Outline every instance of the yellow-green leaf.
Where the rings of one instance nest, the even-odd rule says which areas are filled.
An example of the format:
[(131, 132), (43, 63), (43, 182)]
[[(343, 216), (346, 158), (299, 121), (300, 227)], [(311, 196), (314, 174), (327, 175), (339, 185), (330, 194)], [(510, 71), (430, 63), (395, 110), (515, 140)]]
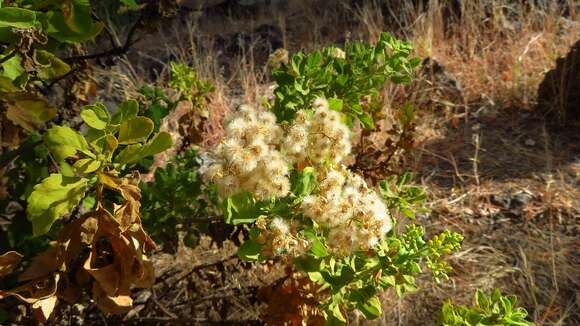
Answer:
[(97, 103), (98, 104), (85, 106), (82, 110), (80, 114), (84, 122), (90, 127), (99, 130), (104, 130), (107, 126), (110, 120), (110, 115), (108, 111), (104, 105)]
[(77, 172), (85, 174), (94, 172), (95, 171), (101, 166), (101, 162), (90, 158), (83, 158), (85, 159), (81, 159), (77, 160), (73, 166)]
[(139, 161), (141, 157), (141, 153), (143, 146), (140, 144), (134, 144), (126, 147), (116, 156), (115, 161), (116, 162), (123, 165), (125, 164), (132, 163)]
[(38, 77), (44, 80), (49, 80), (58, 78), (63, 76), (67, 74), (71, 69), (69, 65), (57, 57), (53, 54), (47, 51), (41, 50), (36, 50), (34, 56), (35, 62), (42, 67), (38, 69)]
[(170, 148), (173, 144), (172, 138), (170, 134), (166, 132), (160, 132), (149, 142), (144, 146), (142, 153), (142, 157), (151, 156), (155, 155), (164, 151)]
[(111, 121), (114, 124), (119, 124), (129, 119), (136, 117), (139, 111), (139, 105), (137, 101), (133, 100), (129, 100), (122, 103), (118, 106), (117, 111), (112, 118)]
[(89, 152), (88, 145), (84, 137), (76, 131), (68, 127), (62, 126), (55, 126), (49, 129), (48, 129), (44, 136), (44, 140), (49, 149), (57, 161), (61, 161), (69, 157), (76, 155), (77, 150), (82, 152), (91, 157), (95, 156)]
[(0, 8), (0, 27), (12, 27), (26, 29), (35, 27), (36, 21), (36, 12), (34, 11), (21, 8), (13, 7), (6, 7), (4, 8)]
[(107, 159), (110, 161), (115, 150), (117, 149), (118, 145), (118, 140), (112, 135), (111, 134), (107, 134), (105, 138), (105, 143), (106, 145), (105, 152), (107, 155)]
[(119, 144), (132, 144), (140, 142), (147, 140), (147, 139), (152, 132), (154, 128), (154, 124), (152, 120), (146, 117), (137, 116), (122, 123), (120, 127), (118, 141), (119, 139)]
[(52, 174), (35, 186), (33, 191), (28, 198), (27, 215), (33, 226), (33, 234), (36, 236), (44, 234), (48, 232), (55, 221), (62, 216), (68, 213), (77, 205), (78, 205), (84, 196), (87, 186), (88, 180), (84, 178), (66, 177), (60, 174)]

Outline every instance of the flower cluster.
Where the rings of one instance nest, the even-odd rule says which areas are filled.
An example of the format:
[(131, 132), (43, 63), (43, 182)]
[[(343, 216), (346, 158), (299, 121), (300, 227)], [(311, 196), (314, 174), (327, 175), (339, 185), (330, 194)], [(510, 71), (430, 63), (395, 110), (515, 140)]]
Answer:
[(320, 98), (313, 103), (314, 111), (310, 120), (308, 117), (308, 113), (303, 110), (298, 111), (292, 126), (289, 129), (288, 135), (282, 145), (282, 152), (289, 158), (296, 162), (307, 160), (313, 164), (320, 164), (326, 161), (338, 163), (344, 159), (351, 151), (350, 136), (350, 132), (347, 126), (342, 122), (340, 113), (330, 109), (326, 99)]
[(215, 182), (220, 196), (227, 197), (245, 191), (252, 193), (258, 200), (266, 200), (275, 197), (284, 197), (289, 191), (290, 187), (288, 162), (277, 149), (283, 134), (282, 128), (276, 124), (276, 118), (272, 113), (255, 109), (249, 106), (242, 105), (232, 114), (226, 124), (224, 141), (215, 148), (204, 160), (200, 171), (206, 180)]
[(261, 218), (256, 221), (256, 225), (261, 232), (256, 241), (262, 245), (262, 254), (269, 257), (283, 255), (287, 257), (295, 257), (304, 253), (308, 248), (310, 244), (307, 240), (297, 237), (296, 224), (284, 219), (276, 215), (269, 223)]
[(354, 250), (364, 250), (374, 247), (385, 234), (392, 229), (392, 221), (387, 208), (377, 193), (368, 187), (366, 183), (361, 177), (350, 172), (343, 165), (321, 175), (319, 182), (319, 190), (316, 194), (305, 197), (301, 204), (303, 214), (328, 230), (328, 245), (330, 249), (338, 253), (347, 254)]
[[(374, 247), (392, 227), (392, 221), (387, 208), (377, 193), (368, 187), (361, 177), (350, 172), (340, 162), (351, 152), (350, 131), (341, 120), (341, 114), (330, 109), (326, 99), (317, 99), (312, 106), (312, 112), (304, 110), (298, 111), (295, 119), (285, 132), (277, 123), (273, 114), (246, 106), (240, 107), (228, 120), (225, 127), (226, 137), (204, 161), (201, 172), (207, 180), (215, 182), (220, 196), (225, 197), (244, 191), (252, 193), (257, 200), (264, 200), (286, 196), (290, 190), (289, 165), (305, 163), (314, 166), (318, 172), (318, 186), (316, 192), (304, 198), (300, 206), (301, 212), (322, 227), (327, 237), (327, 243), (332, 252), (348, 254), (355, 250), (364, 250)], [(287, 220), (278, 217), (272, 219), (268, 225), (262, 222), (260, 242), (269, 254), (277, 255), (283, 252), (298, 252), (308, 247), (296, 235), (296, 227), (290, 227)]]

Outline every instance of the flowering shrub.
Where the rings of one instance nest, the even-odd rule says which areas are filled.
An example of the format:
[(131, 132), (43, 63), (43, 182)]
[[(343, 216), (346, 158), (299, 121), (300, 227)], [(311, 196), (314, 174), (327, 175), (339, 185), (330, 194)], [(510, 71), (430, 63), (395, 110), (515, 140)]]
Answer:
[[(382, 182), (380, 192), (348, 169), (344, 162), (351, 152), (351, 134), (349, 126), (357, 120), (367, 127), (373, 127), (372, 117), (366, 113), (356, 114), (364, 97), (376, 91), (388, 77), (401, 76), (392, 72), (400, 70), (409, 74), (414, 60), (407, 58), (409, 47), (384, 33), (377, 48), (361, 45), (349, 47), (344, 54), (334, 47), (306, 56), (300, 54), (292, 57), (293, 70), (284, 65), (273, 73), (279, 82), (274, 103), (270, 106), (271, 112), (242, 105), (225, 123), (225, 140), (205, 156), (201, 171), (206, 181), (216, 183), (221, 199), (226, 222), (234, 224), (251, 223), (250, 239), (240, 247), (238, 254), (244, 260), (261, 262), (276, 256), (292, 263), (296, 270), (305, 273), (318, 290), (319, 306), (313, 314), (324, 317), (327, 323), (346, 323), (346, 311), (357, 309), (370, 320), (382, 314), (378, 296), (380, 290), (393, 287), (399, 295), (415, 288), (415, 275), (421, 272), (423, 261), (437, 281), (446, 278), (450, 268), (442, 258), (459, 249), (462, 235), (447, 231), (424, 241), (424, 228), (410, 223), (399, 233), (396, 216), (402, 214), (413, 218), (412, 210), (426, 198), (419, 188), (408, 186), (408, 174), (394, 185), (389, 180)], [(364, 87), (345, 89), (333, 82), (306, 90), (300, 83), (314, 85), (324, 76), (359, 82), (363, 75), (374, 80)], [(305, 62), (308, 73), (302, 77), (299, 62)], [(387, 47), (398, 54), (391, 56), (386, 54)], [(335, 67), (350, 68), (333, 70), (329, 66)], [(288, 83), (289, 78), (294, 78), (294, 84)], [(323, 95), (334, 96), (327, 100)], [(372, 58), (381, 53), (380, 59)], [(402, 69), (401, 62), (408, 62)]]

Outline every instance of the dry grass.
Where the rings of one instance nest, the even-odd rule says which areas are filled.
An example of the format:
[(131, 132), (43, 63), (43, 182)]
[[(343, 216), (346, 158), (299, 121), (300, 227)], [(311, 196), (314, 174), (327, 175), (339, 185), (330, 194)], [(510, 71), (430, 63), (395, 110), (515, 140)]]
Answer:
[[(268, 89), (268, 70), (264, 66), (264, 45), (269, 41), (279, 42), (292, 52), (352, 39), (375, 40), (381, 31), (389, 31), (414, 42), (417, 56), (433, 58), (445, 67), (446, 72), (461, 85), (460, 94), (450, 94), (431, 78), (423, 76), (412, 87), (389, 87), (384, 91), (387, 117), (392, 117), (398, 104), (410, 98), (422, 107), (415, 146), (404, 168), (418, 172), (418, 178), (429, 191), (431, 213), (420, 221), (432, 232), (448, 227), (463, 232), (466, 239), (462, 250), (451, 259), (456, 271), (447, 283), (434, 286), (427, 277), (421, 279), (419, 291), (400, 300), (389, 292), (384, 295), (385, 317), (377, 323), (392, 325), (434, 325), (443, 300), (450, 298), (459, 303), (469, 303), (476, 288), (488, 290), (498, 287), (504, 291), (517, 294), (537, 325), (571, 325), (580, 323), (578, 232), (580, 213), (580, 176), (577, 159), (580, 155), (578, 132), (550, 130), (541, 116), (534, 112), (537, 88), (544, 74), (580, 35), (580, 24), (572, 12), (568, 18), (561, 16), (562, 9), (554, 5), (542, 8), (522, 4), (518, 1), (492, 0), (463, 1), (461, 17), (452, 18), (447, 1), (430, 1), (426, 10), (410, 1), (360, 1), (342, 2), (330, 11), (324, 1), (290, 1), (286, 10), (271, 12), (266, 11), (219, 18), (192, 13), (174, 21), (165, 23), (158, 33), (145, 37), (134, 56), (128, 58), (117, 79), (111, 82), (129, 88), (151, 78), (166, 79), (168, 60), (177, 60), (191, 63), (203, 78), (211, 79), (218, 86), (210, 105), (212, 114), (206, 132), (206, 145), (214, 144), (220, 137), (220, 120), (228, 110), (242, 103), (259, 103)], [(273, 26), (276, 31), (272, 37), (246, 38), (263, 25)], [(523, 193), (527, 199), (520, 205), (503, 205), (501, 199), (512, 200)]]

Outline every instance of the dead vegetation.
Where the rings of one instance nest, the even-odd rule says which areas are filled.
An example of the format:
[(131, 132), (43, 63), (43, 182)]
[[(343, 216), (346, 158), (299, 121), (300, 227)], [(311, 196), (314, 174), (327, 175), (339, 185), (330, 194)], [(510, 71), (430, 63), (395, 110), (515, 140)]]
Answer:
[[(381, 31), (389, 31), (411, 41), (416, 47), (416, 55), (430, 60), (412, 86), (386, 88), (383, 95), (386, 124), (404, 102), (410, 100), (421, 109), (412, 149), (397, 160), (400, 170), (417, 171), (416, 179), (429, 191), (431, 212), (421, 217), (422, 223), (433, 232), (447, 226), (465, 234), (463, 249), (451, 259), (455, 270), (450, 282), (433, 286), (428, 279), (420, 281), (420, 290), (399, 300), (392, 292), (384, 293), (384, 318), (374, 323), (390, 325), (435, 325), (441, 304), (450, 297), (457, 303), (470, 303), (475, 287), (488, 291), (496, 287), (517, 295), (537, 325), (572, 325), (580, 323), (579, 279), (580, 165), (580, 133), (572, 128), (554, 129), (536, 108), (538, 87), (544, 75), (580, 36), (580, 26), (573, 2), (529, 1), (466, 1), (458, 8), (453, 1), (344, 1), (333, 3), (331, 11), (326, 2), (294, 0), (283, 9), (269, 8), (253, 11), (228, 11), (225, 4), (202, 11), (190, 11), (161, 24), (156, 33), (146, 35), (121, 62), (116, 73), (106, 72), (100, 82), (110, 86), (100, 97), (134, 94), (136, 85), (146, 80), (163, 80), (167, 74), (167, 61), (176, 60), (192, 64), (202, 78), (209, 79), (217, 86), (210, 103), (210, 122), (205, 132), (203, 146), (219, 141), (221, 119), (227, 111), (241, 103), (259, 103), (269, 90), (267, 55), (278, 47), (288, 48), (290, 52), (357, 39), (373, 41)], [(153, 258), (158, 273), (156, 285), (139, 300), (125, 322), (170, 323), (206, 323), (227, 320), (234, 323), (257, 323), (259, 316), (256, 290), (284, 274), (280, 266), (244, 266), (231, 257), (233, 248), (217, 248), (208, 242), (193, 250), (183, 248), (176, 258), (159, 255)], [(381, 151), (381, 134), (374, 136), (376, 150)], [(267, 280), (262, 278), (270, 268), (278, 269)], [(353, 325), (361, 322), (357, 316), (352, 316)]]

